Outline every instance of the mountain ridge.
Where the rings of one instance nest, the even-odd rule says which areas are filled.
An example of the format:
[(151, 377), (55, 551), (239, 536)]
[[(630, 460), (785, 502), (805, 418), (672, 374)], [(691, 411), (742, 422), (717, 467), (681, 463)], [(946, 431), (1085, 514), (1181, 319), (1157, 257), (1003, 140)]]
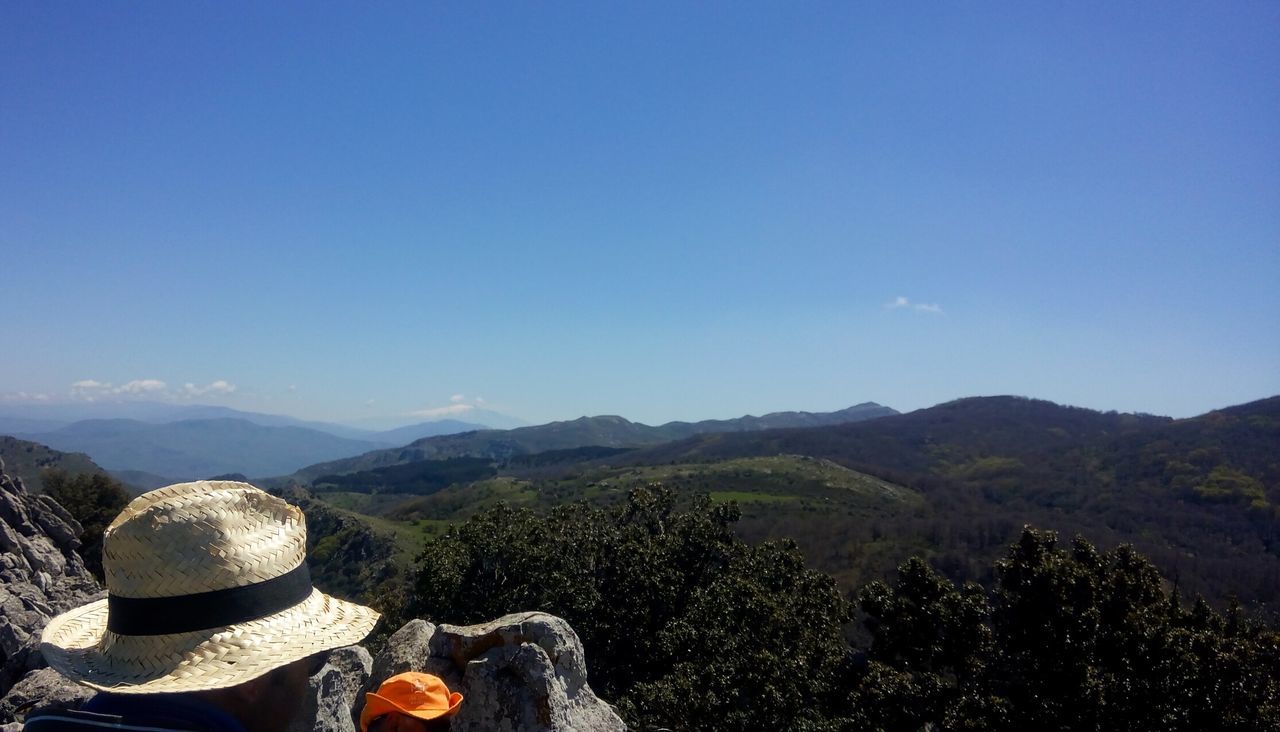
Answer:
[(483, 430), (421, 439), (399, 448), (372, 451), (358, 456), (311, 465), (295, 472), (292, 477), (306, 481), (320, 476), (369, 470), (423, 460), (456, 457), (484, 457), (502, 460), (519, 455), (589, 446), (614, 447), (630, 447), (663, 443), (708, 431), (732, 431), (762, 429), (762, 425), (784, 423), (831, 424), (896, 415), (897, 411), (874, 402), (865, 402), (830, 413), (776, 412), (757, 417), (749, 416), (728, 420), (706, 420), (699, 422), (669, 422), (655, 427), (631, 421), (617, 415), (600, 415), (507, 430)]

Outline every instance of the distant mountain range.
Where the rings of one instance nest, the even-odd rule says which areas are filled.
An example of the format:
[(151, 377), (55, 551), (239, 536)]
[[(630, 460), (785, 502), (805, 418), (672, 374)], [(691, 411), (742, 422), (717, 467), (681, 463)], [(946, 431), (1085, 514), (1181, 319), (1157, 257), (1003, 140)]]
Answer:
[(293, 474), (300, 480), (308, 481), (322, 476), (365, 471), (424, 460), (434, 460), (457, 457), (480, 457), (502, 460), (522, 455), (590, 446), (609, 447), (636, 447), (664, 443), (706, 433), (725, 433), (840, 424), (896, 415), (898, 411), (873, 402), (866, 402), (842, 410), (826, 413), (782, 412), (724, 420), (709, 420), (697, 422), (671, 422), (655, 427), (629, 421), (623, 417), (611, 415), (588, 417), (508, 430), (486, 430), (424, 438), (402, 447), (372, 451), (355, 457), (331, 461), (309, 466)]
[[(588, 417), (533, 427), (499, 430), (456, 420), (426, 422), (379, 431), (300, 420), (291, 417), (238, 411), (224, 407), (131, 402), (111, 405), (57, 405), (0, 412), (0, 432), (68, 452), (83, 453), (130, 485), (144, 490), (171, 482), (234, 472), (256, 478), (299, 472), (308, 478), (331, 473), (353, 472), (434, 457), (473, 456), (499, 458), (587, 446), (630, 447), (652, 445), (707, 432), (724, 432), (833, 424), (896, 414), (892, 409), (870, 402), (832, 413), (783, 412), (728, 420), (709, 420), (696, 423), (672, 422), (654, 428), (615, 416)], [(88, 412), (117, 413), (122, 410), (136, 418), (84, 419), (64, 424), (59, 420)], [(489, 415), (473, 410), (466, 414)]]
[(185, 420), (157, 424), (131, 419), (83, 420), (48, 432), (22, 433), (15, 436), (61, 450), (87, 454), (126, 483), (146, 489), (180, 480), (203, 478), (225, 473), (239, 473), (254, 477), (279, 475), (313, 463), (406, 443), (424, 436), (472, 429), (476, 426), (454, 421), (418, 424), (374, 434), (375, 440), (351, 439), (304, 427), (288, 425), (266, 426), (243, 419), (216, 418)]
[(128, 485), (145, 490), (179, 480), (208, 477), (220, 473), (239, 473), (256, 477), (286, 473), (311, 463), (409, 443), (424, 437), (485, 429), (485, 425), (449, 419), (416, 423), (383, 430), (372, 430), (331, 423), (306, 421), (287, 416), (248, 412), (211, 405), (178, 405), (156, 402), (129, 401), (117, 402), (33, 405), (5, 405), (0, 411), (0, 435), (11, 435), (65, 451), (86, 453)]
[(131, 420), (155, 424), (194, 420), (237, 419), (268, 427), (301, 427), (350, 439), (394, 445), (401, 444), (427, 436), (478, 429), (504, 428), (524, 425), (521, 421), (498, 413), (484, 410), (468, 410), (469, 422), (453, 419), (409, 421), (404, 417), (385, 417), (348, 424), (304, 420), (284, 415), (249, 412), (216, 405), (191, 405), (129, 400), (43, 404), (6, 404), (0, 407), (0, 434), (35, 434), (55, 431), (81, 421), (94, 420)]

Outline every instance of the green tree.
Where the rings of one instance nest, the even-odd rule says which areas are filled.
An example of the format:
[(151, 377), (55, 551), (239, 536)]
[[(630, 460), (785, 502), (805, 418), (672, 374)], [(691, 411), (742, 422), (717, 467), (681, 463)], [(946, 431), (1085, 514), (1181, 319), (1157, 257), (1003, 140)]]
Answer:
[(996, 567), (998, 582), (988, 604), (984, 591), (971, 584), (960, 591), (917, 558), (900, 567), (896, 584), (871, 583), (858, 595), (873, 637), (866, 668), (859, 674), (851, 700), (851, 729), (917, 730), (931, 725), (942, 730), (982, 729), (999, 730), (1255, 730), (1280, 728), (1280, 635), (1242, 617), (1237, 606), (1223, 618), (1201, 600), (1185, 611), (1147, 559), (1125, 545), (1103, 553), (1077, 537), (1069, 550), (1058, 547), (1055, 534), (1027, 528)]
[(62, 505), (82, 526), (81, 545), (79, 551), (88, 569), (99, 581), (103, 581), (102, 550), (102, 539), (104, 530), (130, 500), (130, 496), (121, 483), (107, 475), (99, 473), (84, 473), (72, 476), (62, 469), (50, 468), (41, 472), (41, 479), (45, 493)]
[(775, 543), (751, 547), (735, 537), (731, 528), (739, 516), (737, 507), (698, 499), (689, 510), (676, 512), (674, 494), (666, 488), (634, 490), (623, 504), (609, 511), (579, 504), (558, 507), (545, 516), (499, 504), (426, 544), (408, 613), (454, 623), (479, 622), (510, 612), (537, 609), (563, 616), (578, 632), (589, 658), (592, 687), (617, 706), (632, 727), (664, 726), (675, 730), (822, 729), (843, 704), (839, 694), (849, 650), (841, 631), (851, 612), (830, 578), (806, 568), (793, 543)]
[(1007, 712), (1003, 701), (992, 696), (987, 683), (987, 671), (993, 652), (993, 639), (989, 624), (990, 608), (983, 588), (970, 582), (960, 590), (933, 570), (922, 558), (912, 558), (900, 567), (894, 586), (876, 580), (859, 592), (859, 606), (867, 614), (866, 623), (873, 636), (867, 668), (854, 691), (852, 704), (858, 728), (917, 730), (931, 722), (949, 729), (991, 729), (999, 726)]

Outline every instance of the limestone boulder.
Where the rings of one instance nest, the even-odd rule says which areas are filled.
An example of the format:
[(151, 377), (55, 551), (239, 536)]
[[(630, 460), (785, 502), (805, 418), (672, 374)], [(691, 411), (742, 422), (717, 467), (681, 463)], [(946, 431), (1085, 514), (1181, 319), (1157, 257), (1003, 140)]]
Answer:
[[(608, 704), (596, 697), (587, 683), (587, 666), (580, 640), (566, 621), (552, 615), (534, 612), (508, 615), (490, 622), (471, 626), (432, 625), (420, 620), (405, 626), (396, 634), (412, 640), (419, 649), (426, 636), (427, 655), (415, 658), (393, 642), (374, 662), (375, 673), (370, 677), (368, 690), (374, 690), (389, 676), (409, 669), (440, 675), (452, 690), (460, 691), (466, 700), (452, 722), (454, 732), (543, 732), (575, 730), (609, 731), (626, 730), (622, 721)], [(362, 704), (358, 702), (355, 712), (357, 717)]]
[(289, 728), (289, 732), (352, 732), (358, 729), (350, 713), (358, 698), (363, 698), (363, 690), (367, 685), (374, 660), (367, 650), (360, 646), (351, 646), (330, 651), (324, 666), (310, 679), (308, 693)]
[[(0, 723), (11, 723), (12, 694), (29, 686), (25, 677), (46, 665), (38, 649), (40, 635), (48, 621), (57, 614), (102, 597), (104, 592), (87, 570), (75, 550), (80, 546), (80, 525), (51, 497), (30, 495), (21, 480), (4, 474), (4, 465), (0, 460)], [(30, 684), (51, 684), (49, 674), (37, 674)]]

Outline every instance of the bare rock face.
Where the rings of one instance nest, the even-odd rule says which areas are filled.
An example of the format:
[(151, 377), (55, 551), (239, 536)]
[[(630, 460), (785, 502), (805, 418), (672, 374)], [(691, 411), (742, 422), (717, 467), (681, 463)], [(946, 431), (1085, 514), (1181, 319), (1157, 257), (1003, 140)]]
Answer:
[(50, 618), (60, 613), (103, 597), (103, 591), (76, 553), (82, 528), (68, 513), (49, 496), (30, 496), (20, 479), (4, 475), (4, 462), (0, 460), (0, 725), (11, 721), (5, 710), (12, 706), (5, 701), (12, 687), (29, 672), (46, 667), (38, 648), (40, 635)]
[[(406, 624), (389, 638), (384, 650), (374, 659), (369, 690), (375, 690), (381, 682), (393, 675), (409, 671), (421, 671), (426, 659), (431, 655), (430, 642), (436, 631), (436, 626), (424, 620), (415, 619)], [(363, 708), (363, 695), (358, 706)]]
[[(423, 671), (443, 677), (451, 690), (461, 691), (465, 699), (451, 726), (455, 732), (559, 732), (568, 730), (621, 731), (627, 728), (609, 705), (597, 698), (587, 684), (587, 669), (581, 642), (568, 624), (555, 616), (535, 612), (508, 615), (488, 623), (470, 626), (438, 625), (414, 620), (392, 636), (387, 648), (374, 662), (367, 690), (375, 690), (388, 676), (407, 670)], [(353, 712), (357, 719), (363, 704), (363, 695)], [(424, 644), (429, 652), (424, 656), (417, 655)]]
[(353, 721), (350, 711), (357, 701), (363, 699), (363, 690), (370, 675), (373, 659), (367, 650), (360, 646), (351, 646), (330, 651), (325, 666), (310, 679), (308, 693), (287, 732), (353, 732), (359, 727)]

